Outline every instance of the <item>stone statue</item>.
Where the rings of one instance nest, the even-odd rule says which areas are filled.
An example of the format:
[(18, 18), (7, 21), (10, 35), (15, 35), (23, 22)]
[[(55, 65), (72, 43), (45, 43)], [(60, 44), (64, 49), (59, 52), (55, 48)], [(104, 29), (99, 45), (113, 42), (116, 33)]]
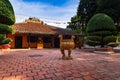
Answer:
[[(62, 59), (66, 59), (67, 60), (72, 59), (71, 54), (72, 49), (75, 47), (74, 40), (75, 36), (73, 36), (72, 34), (71, 39), (63, 39), (63, 36), (61, 35), (59, 35), (60, 41), (60, 48), (62, 55)], [(64, 50), (68, 50), (68, 56), (66, 58)]]

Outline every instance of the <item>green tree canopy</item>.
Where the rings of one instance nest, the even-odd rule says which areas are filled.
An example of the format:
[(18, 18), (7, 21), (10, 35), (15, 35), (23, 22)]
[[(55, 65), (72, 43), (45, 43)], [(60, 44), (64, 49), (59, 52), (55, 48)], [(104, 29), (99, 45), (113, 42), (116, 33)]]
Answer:
[(115, 1), (111, 0), (106, 0), (102, 1), (104, 0), (99, 0), (98, 5), (97, 12), (99, 13), (100, 12), (104, 13), (108, 15), (113, 19), (115, 23), (117, 23), (118, 26), (120, 22), (120, 0), (113, 0)]
[[(86, 27), (87, 23), (91, 17), (95, 14), (97, 6), (96, 1), (97, 0), (80, 0), (78, 7), (76, 16), (80, 19), (75, 21), (77, 22), (75, 23), (79, 24), (77, 27), (82, 33), (80, 34), (84, 34), (85, 32)], [(77, 28), (72, 25), (69, 25), (72, 30), (77, 30), (75, 29)], [(75, 22), (71, 20), (71, 23)], [(72, 17), (71, 19), (72, 19), (76, 17)]]
[(77, 14), (75, 15), (80, 16), (80, 21), (78, 22), (82, 25), (78, 27), (83, 27), (79, 29), (82, 29), (83, 33), (86, 29), (86, 27), (88, 22), (92, 16), (98, 13), (104, 13), (108, 15), (113, 19), (115, 24), (116, 24), (117, 30), (120, 31), (120, 0), (113, 0), (115, 1), (111, 0), (80, 0), (77, 10)]
[(79, 29), (79, 27), (80, 29), (79, 24), (76, 23), (80, 21), (80, 16), (75, 15), (75, 17), (74, 15), (71, 19), (71, 21), (67, 27), (68, 28), (72, 29), (73, 30)]
[(88, 22), (91, 17), (96, 13), (97, 5), (97, 1), (95, 0), (80, 0), (77, 11), (77, 15), (80, 16), (81, 16), (81, 20), (87, 22)]

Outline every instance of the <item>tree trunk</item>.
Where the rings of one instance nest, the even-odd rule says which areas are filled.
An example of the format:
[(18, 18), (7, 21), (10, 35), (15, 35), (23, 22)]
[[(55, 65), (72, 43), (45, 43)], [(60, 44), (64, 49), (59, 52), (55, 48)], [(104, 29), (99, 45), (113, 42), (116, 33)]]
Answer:
[(101, 43), (101, 48), (104, 47), (104, 43), (103, 38), (104, 38), (102, 34)]

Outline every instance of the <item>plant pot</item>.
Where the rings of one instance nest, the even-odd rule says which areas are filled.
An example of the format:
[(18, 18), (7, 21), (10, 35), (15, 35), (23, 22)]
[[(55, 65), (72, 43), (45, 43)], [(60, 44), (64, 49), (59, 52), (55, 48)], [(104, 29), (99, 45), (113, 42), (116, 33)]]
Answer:
[(6, 51), (10, 50), (10, 45), (8, 44), (3, 44), (3, 46), (2, 44), (0, 48), (2, 49), (2, 51)]
[(95, 48), (95, 51), (93, 52), (98, 53), (114, 53), (113, 48)]

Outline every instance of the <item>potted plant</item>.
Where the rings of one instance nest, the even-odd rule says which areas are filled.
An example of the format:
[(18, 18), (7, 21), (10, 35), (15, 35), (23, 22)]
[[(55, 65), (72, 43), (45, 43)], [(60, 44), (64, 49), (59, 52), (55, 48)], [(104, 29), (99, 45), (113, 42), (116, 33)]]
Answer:
[(84, 37), (83, 36), (79, 37), (81, 36), (76, 36), (75, 41), (75, 48), (77, 48), (81, 49), (81, 48), (84, 44)]
[(5, 39), (2, 39), (0, 43), (2, 51), (7, 50), (9, 50), (11, 46), (9, 45), (11, 44), (9, 44), (12, 40), (9, 38), (0, 37), (0, 39), (3, 38)]
[[(86, 30), (87, 35), (86, 38), (86, 42), (88, 45), (93, 46), (95, 47), (95, 51), (101, 51), (105, 52), (103, 51), (109, 52), (113, 52), (113, 48), (108, 46), (107, 44), (109, 44), (111, 42), (116, 42), (116, 28), (112, 19), (107, 15), (103, 13), (99, 13), (95, 15), (89, 20)], [(96, 49), (96, 46), (100, 46), (98, 47)]]

